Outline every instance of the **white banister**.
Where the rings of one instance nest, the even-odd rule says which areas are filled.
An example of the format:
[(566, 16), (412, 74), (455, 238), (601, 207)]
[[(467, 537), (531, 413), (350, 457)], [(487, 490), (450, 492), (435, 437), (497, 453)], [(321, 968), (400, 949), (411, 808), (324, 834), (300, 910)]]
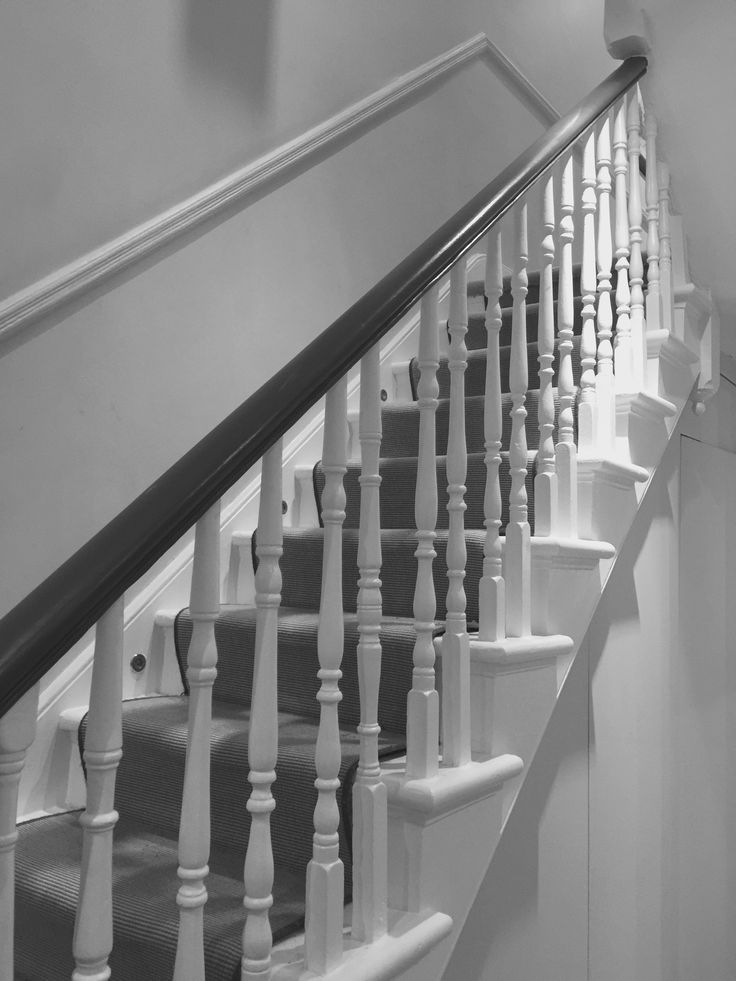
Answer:
[(382, 616), (381, 575), (380, 483), (379, 462), (381, 441), (380, 352), (377, 344), (361, 359), (359, 437), (361, 454), (360, 499), (360, 517), (358, 555), (359, 570), (357, 612), (359, 638), (357, 650), (361, 715), (358, 731), (360, 738), (360, 755), (353, 791), (353, 901), (352, 934), (355, 939), (369, 943), (386, 933), (387, 923), (387, 792), (380, 773), (378, 706), (382, 651), (380, 635)]
[(632, 340), (630, 314), (631, 310), (631, 299), (629, 285), (629, 231), (627, 185), (628, 162), (627, 155), (626, 104), (624, 99), (619, 104), (615, 112), (614, 131), (615, 235), (616, 278), (616, 334), (614, 358), (616, 391), (629, 394), (634, 391), (634, 376)]
[(305, 941), (307, 969), (317, 974), (325, 973), (341, 958), (344, 896), (344, 867), (339, 855), (339, 810), (336, 797), (340, 784), (341, 746), (338, 719), (338, 705), (342, 697), (339, 688), (344, 641), (344, 626), (342, 596), (342, 532), (346, 499), (343, 481), (347, 468), (347, 380), (345, 376), (329, 390), (326, 396), (322, 468), (326, 478), (321, 500), (324, 531), (322, 579), (317, 643), (321, 686), (316, 696), (320, 704), (320, 719), (315, 756), (317, 801), (314, 812), (313, 856), (307, 867)]
[(674, 328), (674, 301), (672, 271), (672, 258), (670, 212), (670, 175), (668, 166), (660, 161), (658, 165), (660, 262), (659, 266), (660, 280), (661, 310), (661, 327), (671, 334)]
[(496, 641), (505, 637), (505, 590), (502, 566), (502, 545), (500, 535), (502, 519), (502, 500), (499, 477), (500, 455), (502, 443), (502, 394), (500, 372), (499, 336), (502, 325), (500, 299), (503, 289), (502, 240), (500, 225), (488, 232), (485, 273), (487, 350), (484, 410), (484, 436), (486, 479), (484, 502), (484, 524), (486, 531), (484, 546), (483, 574), (479, 587), (479, 638), (485, 641)]
[(628, 114), (628, 141), (629, 163), (628, 171), (630, 262), (629, 270), (631, 298), (630, 318), (632, 342), (633, 390), (638, 392), (644, 385), (644, 368), (646, 361), (646, 347), (643, 282), (641, 177), (639, 168), (640, 146), (640, 123), (638, 90), (633, 88), (629, 95)]
[(460, 766), (470, 761), (470, 658), (466, 619), (466, 597), (464, 584), (467, 555), (464, 528), (467, 458), (465, 423), (465, 395), (464, 376), (467, 365), (467, 348), (465, 342), (468, 324), (466, 256), (456, 262), (451, 271), (448, 329), (450, 336), (449, 366), (450, 376), (450, 401), (447, 452), (448, 503), (449, 527), (447, 550), (447, 567), (448, 585), (442, 667), (442, 731), (443, 761), (445, 765)]
[(659, 234), (659, 198), (656, 141), (657, 129), (656, 118), (650, 105), (646, 110), (645, 121), (646, 157), (647, 166), (646, 177), (647, 256), (646, 324), (647, 334), (655, 333), (661, 329), (660, 305)]
[(607, 456), (612, 455), (615, 443), (616, 419), (615, 386), (613, 370), (613, 349), (612, 345), (613, 317), (611, 298), (612, 282), (612, 237), (610, 200), (611, 192), (611, 153), (610, 120), (606, 114), (599, 127), (596, 145), (598, 211), (596, 252), (597, 264), (597, 340), (596, 407), (598, 442), (598, 453)]
[(38, 708), (39, 684), (30, 689), (0, 720), (0, 981), (15, 981), (14, 963), (15, 853), (18, 833), (16, 828), (19, 784), (27, 752), (35, 737)]
[(218, 501), (196, 524), (190, 605), (193, 630), (187, 657), (187, 680), (189, 688), (188, 731), (185, 772), (179, 835), (179, 877), (181, 881), (177, 896), (180, 915), (174, 977), (174, 981), (204, 981), (203, 909), (207, 899), (206, 881), (210, 846), (210, 738), (212, 707), (212, 689), (217, 673), (217, 650), (215, 640), (215, 623), (220, 607), (219, 545), (220, 525), (220, 505)]
[(525, 405), (528, 382), (527, 342), (526, 329), (526, 300), (528, 280), (527, 204), (519, 203), (513, 212), (514, 232), (514, 266), (512, 280), (512, 336), (510, 370), (511, 415), (512, 425), (510, 448), (511, 486), (509, 504), (509, 522), (506, 530), (504, 560), (504, 575), (506, 587), (506, 626), (508, 637), (521, 637), (531, 635), (530, 593), (531, 589), (531, 549), (526, 484), (528, 455), (525, 422), (527, 412)]
[(276, 805), (272, 792), (278, 753), (278, 714), (277, 691), (278, 663), (278, 612), (281, 600), (282, 510), (282, 443), (280, 439), (263, 457), (262, 463), (256, 555), (258, 562), (255, 577), (256, 632), (254, 654), (254, 667), (248, 747), (249, 780), (252, 789), (247, 805), (251, 821), (244, 871), (246, 921), (243, 929), (241, 971), (242, 981), (256, 981), (270, 976), (272, 937), (269, 912), (273, 904), (274, 862), (269, 818)]
[(558, 385), (560, 402), (556, 454), (558, 481), (558, 534), (567, 537), (577, 537), (577, 452), (574, 429), (574, 405), (576, 392), (572, 364), (572, 357), (574, 330), (574, 297), (572, 252), (574, 237), (574, 184), (573, 157), (571, 153), (564, 164), (561, 181), (559, 234), (560, 250), (558, 293), (559, 375)]
[(416, 548), (417, 570), (413, 607), (416, 638), (413, 650), (413, 667), (412, 688), (407, 697), (407, 777), (424, 778), (436, 775), (438, 767), (439, 723), (439, 696), (435, 686), (435, 651), (433, 641), (436, 611), (436, 600), (432, 569), (436, 555), (435, 548), (438, 501), (436, 467), (436, 414), (439, 390), (437, 375), (439, 364), (438, 288), (435, 284), (421, 299), (420, 331), (418, 361), (420, 375), (418, 384), (419, 438), (415, 498)]
[(555, 256), (554, 178), (550, 175), (545, 182), (543, 191), (542, 222), (544, 233), (541, 245), (542, 256), (539, 286), (538, 332), (539, 394), (538, 421), (539, 427), (539, 447), (535, 480), (535, 535), (550, 536), (556, 523), (558, 493), (554, 441), (553, 437), (555, 412), (553, 391), (554, 321), (553, 268)]
[(122, 678), (124, 603), (121, 596), (97, 623), (84, 756), (87, 780), (87, 799), (85, 811), (80, 815), (79, 822), (84, 832), (79, 893), (73, 941), (74, 968), (72, 981), (107, 981), (111, 973), (108, 963), (113, 944), (113, 911), (112, 888), (113, 858), (113, 832), (119, 816), (114, 806), (116, 773), (122, 754)]
[(581, 276), (582, 308), (581, 363), (580, 397), (578, 411), (579, 448), (582, 455), (594, 456), (597, 448), (597, 425), (595, 375), (596, 351), (595, 318), (596, 314), (595, 305), (597, 284), (595, 228), (596, 196), (595, 133), (591, 132), (587, 137), (584, 149), (582, 182), (583, 186), (582, 200), (583, 222), (583, 250)]

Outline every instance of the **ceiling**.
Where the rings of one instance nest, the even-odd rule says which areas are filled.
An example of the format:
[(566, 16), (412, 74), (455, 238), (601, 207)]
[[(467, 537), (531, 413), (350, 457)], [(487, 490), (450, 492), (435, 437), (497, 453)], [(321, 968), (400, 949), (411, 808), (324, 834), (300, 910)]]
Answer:
[(684, 215), (691, 275), (698, 284), (712, 289), (721, 315), (724, 350), (736, 355), (736, 1), (724, 0), (645, 0), (644, 9), (649, 22), (652, 48), (645, 88), (658, 119), (660, 156), (669, 163), (672, 176), (673, 210)]

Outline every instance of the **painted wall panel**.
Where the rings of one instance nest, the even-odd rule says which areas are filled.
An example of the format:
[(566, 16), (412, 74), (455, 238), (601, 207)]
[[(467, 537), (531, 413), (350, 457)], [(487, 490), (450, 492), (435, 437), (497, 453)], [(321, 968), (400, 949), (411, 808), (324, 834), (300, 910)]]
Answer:
[(576, 660), (504, 830), (503, 835), (444, 976), (447, 981), (532, 981), (585, 981), (587, 973), (587, 874), (588, 850), (587, 803), (588, 661), (583, 652)]

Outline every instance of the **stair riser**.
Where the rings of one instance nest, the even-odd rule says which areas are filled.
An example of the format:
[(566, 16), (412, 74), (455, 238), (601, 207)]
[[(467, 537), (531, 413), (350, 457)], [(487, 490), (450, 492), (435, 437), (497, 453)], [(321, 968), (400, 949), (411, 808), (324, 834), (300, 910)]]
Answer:
[[(392, 405), (384, 409), (382, 420), (383, 432), (381, 447), (381, 460), (415, 456), (418, 443), (419, 427), (419, 411), (416, 403), (408, 405)], [(466, 398), (465, 422), (467, 452), (471, 453), (484, 453), (484, 399), (480, 396)], [(539, 390), (530, 390), (525, 405), (528, 415), (526, 421), (527, 449), (532, 450), (538, 449), (539, 439), (538, 406)], [(445, 399), (439, 401), (435, 417), (436, 433), (436, 453), (441, 456), (447, 452), (449, 417), (449, 400)], [(502, 449), (508, 450), (511, 437), (511, 395), (505, 394), (502, 398)], [(559, 413), (559, 394), (556, 388), (553, 393), (555, 409), (555, 427), (552, 437), (557, 441), (557, 421)], [(355, 459), (359, 459), (359, 448), (356, 446)]]
[[(484, 313), (471, 313), (468, 318), (468, 331), (465, 338), (466, 345), (469, 350), (485, 349), (487, 342), (487, 335)], [(528, 301), (526, 307), (527, 339), (536, 340), (538, 329), (539, 307), (537, 302)], [(499, 342), (502, 346), (511, 344), (512, 328), (512, 311), (510, 307), (503, 307), (502, 312), (502, 325), (499, 334)], [(582, 327), (582, 301), (579, 297), (574, 300), (574, 319), (573, 330), (575, 334), (580, 334)]]
[[(484, 395), (485, 390), (486, 356), (484, 351), (470, 351), (467, 360), (467, 368), (464, 378), (466, 396)], [(539, 389), (539, 368), (537, 343), (528, 343), (527, 350), (528, 389)], [(500, 349), (499, 356), (502, 391), (508, 392), (511, 348), (506, 346)], [(446, 361), (442, 360), (437, 375), (440, 398), (450, 398), (450, 373)], [(572, 361), (574, 384), (579, 384), (580, 376), (579, 337), (573, 340)], [(411, 372), (413, 391), (415, 398), (419, 374), (418, 364), (415, 359), (411, 365)], [(553, 363), (554, 374), (551, 381), (555, 388), (558, 384), (559, 358), (557, 354), (557, 343), (555, 343), (555, 359)]]
[[(415, 522), (414, 499), (416, 480), (416, 460), (392, 460), (381, 466), (381, 529), (410, 529)], [(484, 502), (486, 475), (485, 458), (475, 453), (467, 459), (465, 528), (481, 530), (484, 526)], [(360, 524), (360, 469), (351, 465), (344, 481), (346, 496), (345, 528), (358, 528)], [(437, 463), (438, 510), (436, 528), (448, 529), (449, 515), (447, 509), (448, 503), (446, 461), (444, 457)], [(502, 535), (509, 520), (509, 508), (508, 504), (511, 482), (508, 454), (503, 452), (499, 469), (499, 479), (502, 497)], [(529, 460), (526, 482), (530, 522), (533, 527), (534, 503), (534, 457)], [(318, 495), (322, 494), (324, 486), (324, 474), (318, 466), (315, 476)]]
[[(304, 615), (292, 610), (282, 610), (279, 634), (278, 706), (280, 711), (297, 713), (315, 720), (319, 718), (317, 638), (317, 617)], [(415, 635), (412, 621), (386, 621), (381, 632), (382, 664), (379, 721), (383, 728), (397, 734), (404, 732), (406, 712), (406, 696), (411, 687), (412, 673), (412, 657)], [(255, 619), (225, 615), (216, 625), (216, 636), (219, 654), (218, 672), (213, 691), (214, 697), (223, 702), (247, 708), (251, 704)], [(356, 728), (360, 719), (357, 655), (358, 633), (356, 616), (346, 616), (340, 688), (343, 694), (339, 707), (340, 724), (344, 728)], [(185, 671), (187, 650), (192, 631), (191, 620), (184, 613), (177, 620), (177, 645)]]
[[(306, 532), (285, 534), (282, 566), (284, 582), (282, 596), (282, 605), (302, 609), (318, 609), (321, 590), (321, 537), (318, 529)], [(385, 531), (382, 536), (382, 592), (384, 616), (404, 616), (413, 609), (414, 587), (416, 576), (416, 538), (413, 531), (401, 532)], [(478, 582), (482, 573), (483, 545), (484, 533), (469, 530), (466, 534), (468, 560), (466, 570), (467, 617), (474, 622), (478, 617), (477, 586), (471, 585)], [(345, 535), (343, 550), (343, 607), (346, 612), (357, 612), (357, 535)], [(439, 532), (435, 545), (437, 557), (434, 561), (433, 574), (437, 604), (436, 619), (443, 620), (446, 614), (445, 601), (448, 585), (445, 556), (446, 546), (446, 533)]]

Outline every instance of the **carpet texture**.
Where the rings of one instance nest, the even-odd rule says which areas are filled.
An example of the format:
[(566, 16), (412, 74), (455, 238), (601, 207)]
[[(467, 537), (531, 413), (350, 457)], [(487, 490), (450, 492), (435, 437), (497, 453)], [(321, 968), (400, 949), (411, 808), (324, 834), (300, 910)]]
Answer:
[[(116, 806), (121, 816), (115, 832), (114, 891), (115, 944), (111, 964), (114, 981), (157, 981), (172, 977), (178, 919), (177, 841), (186, 747), (188, 695), (131, 700), (123, 706), (124, 754), (117, 777)], [(270, 917), (276, 941), (303, 927), (306, 865), (311, 857), (315, 792), (314, 750), (319, 721), (317, 639), (323, 540), (322, 528), (285, 528), (284, 535), (282, 605), (279, 614), (279, 757), (271, 826), (275, 865), (274, 904)], [(205, 912), (207, 981), (235, 981), (238, 977), (244, 912), (242, 874), (249, 827), (247, 747), (252, 690), (256, 616), (253, 608), (224, 606), (215, 626), (219, 669), (213, 690), (211, 778), (212, 846)], [(416, 403), (389, 403), (383, 407), (381, 513), (383, 606), (380, 752), (384, 759), (405, 748), (405, 705), (411, 685), (416, 536), (413, 530), (419, 415)], [(16, 946), (16, 981), (66, 981), (74, 970), (71, 951), (81, 849), (78, 814), (72, 813), (28, 823), (19, 828)], [(351, 893), (351, 791), (358, 759), (357, 572), (360, 462), (351, 460), (345, 480), (346, 512), (343, 552), (343, 594), (345, 629), (340, 730), (343, 754), (340, 776), (340, 852), (345, 865), (346, 901)], [(468, 369), (466, 375), (466, 428), (469, 453), (465, 521), (468, 558), (465, 582), (468, 620), (478, 620), (478, 585), (482, 570), (485, 473), (483, 423), (486, 336), (482, 282), (469, 283)], [(440, 398), (436, 418), (437, 481), (439, 505), (434, 573), (439, 633), (445, 612), (447, 524), (446, 457), (449, 414), (449, 372), (444, 358), (439, 371)], [(527, 488), (530, 524), (534, 522), (534, 478), (538, 440), (538, 367), (536, 343), (538, 276), (530, 275), (528, 302)], [(510, 396), (503, 395), (504, 428), (500, 472), (503, 499), (502, 532), (508, 520)], [(507, 283), (502, 299), (501, 370), (504, 392), (508, 389), (512, 302)], [(183, 678), (193, 625), (187, 609), (176, 618), (175, 639)], [(313, 472), (318, 504), (325, 477), (319, 463)], [(579, 338), (572, 351), (575, 379), (579, 377)], [(416, 394), (417, 361), (410, 365), (410, 381)], [(576, 299), (576, 335), (580, 332), (580, 301)], [(79, 742), (82, 750), (87, 726), (82, 723)], [(560, 405), (555, 388), (555, 420)]]

